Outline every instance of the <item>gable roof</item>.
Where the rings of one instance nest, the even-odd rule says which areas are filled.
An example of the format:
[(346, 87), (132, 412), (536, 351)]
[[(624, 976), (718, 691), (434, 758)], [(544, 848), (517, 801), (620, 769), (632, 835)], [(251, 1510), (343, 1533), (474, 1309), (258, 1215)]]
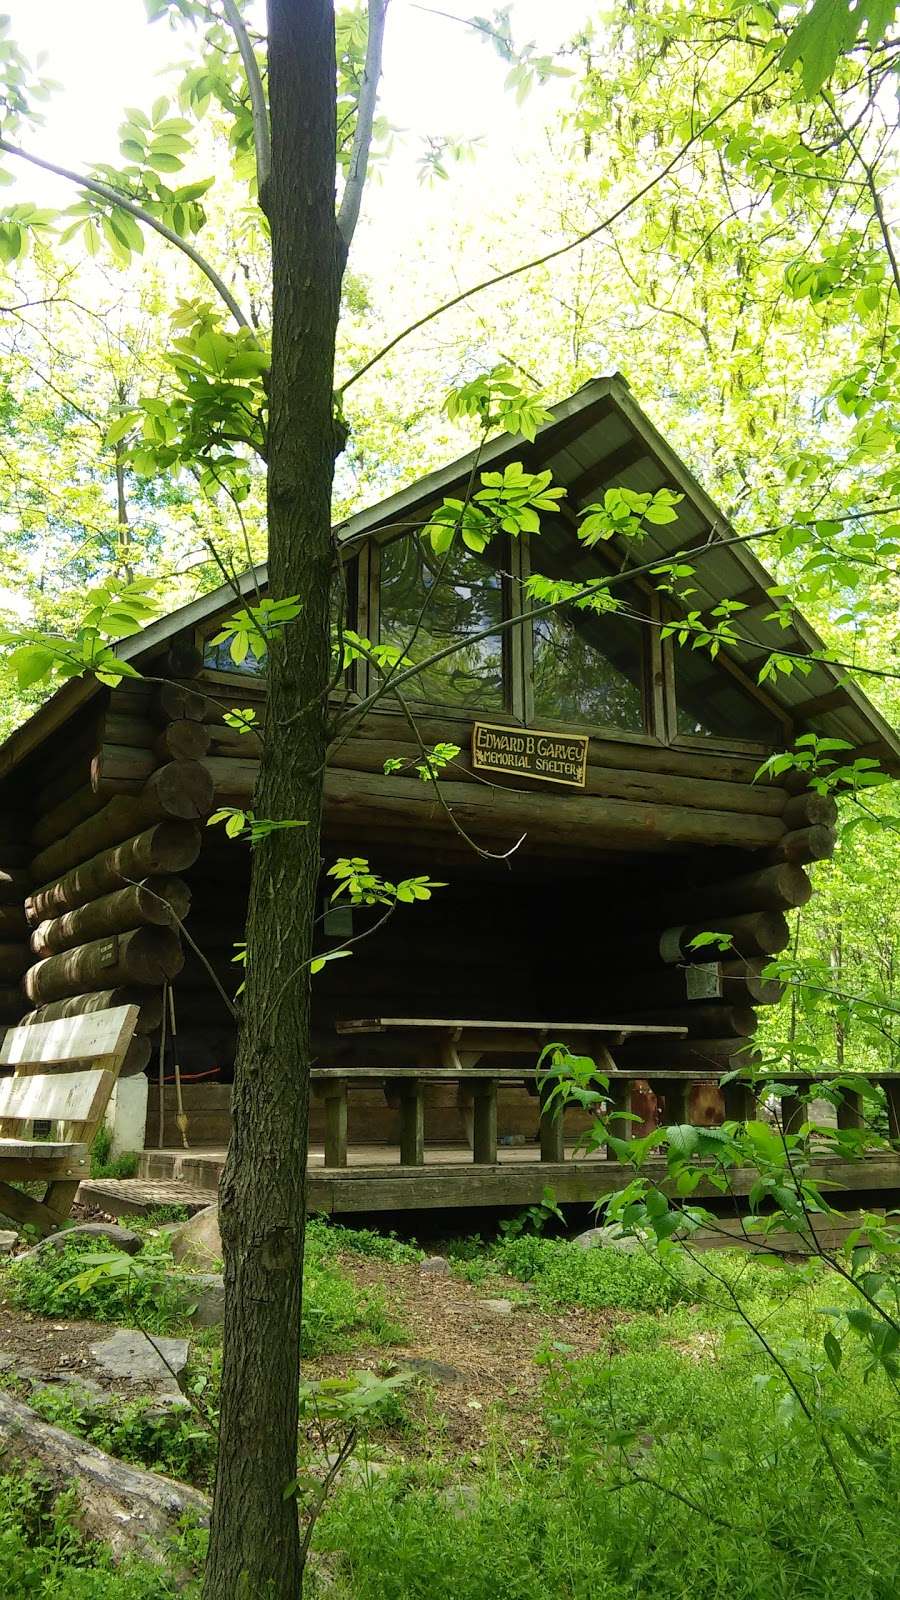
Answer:
[[(497, 467), (515, 456), (533, 470), (550, 468), (554, 483), (567, 488), (567, 503), (576, 513), (614, 484), (651, 491), (666, 485), (684, 494), (675, 521), (643, 531), (639, 542), (616, 539), (617, 552), (639, 565), (687, 550), (694, 569), (692, 603), (704, 613), (726, 596), (743, 602), (734, 622), (743, 642), (722, 650), (753, 679), (770, 652), (822, 653), (827, 648), (805, 617), (783, 602), (774, 602), (767, 592), (776, 582), (747, 543), (722, 544), (740, 536), (634, 400), (624, 376), (617, 374), (592, 380), (553, 408), (532, 444), (506, 433), (337, 524), (338, 540), (347, 547), (396, 523), (416, 520), (477, 468)], [(843, 668), (817, 660), (808, 673), (781, 674), (766, 683), (766, 694), (791, 717), (823, 735), (847, 740), (857, 752), (876, 756), (888, 770), (900, 775), (900, 737)], [(69, 681), (0, 746), (0, 778), (12, 770), (99, 688), (95, 679)], [(234, 589), (224, 584), (155, 621), (116, 646), (121, 659), (134, 662), (158, 653), (177, 632), (201, 625), (234, 603)], [(242, 596), (267, 586), (267, 564), (261, 563), (238, 579)]]

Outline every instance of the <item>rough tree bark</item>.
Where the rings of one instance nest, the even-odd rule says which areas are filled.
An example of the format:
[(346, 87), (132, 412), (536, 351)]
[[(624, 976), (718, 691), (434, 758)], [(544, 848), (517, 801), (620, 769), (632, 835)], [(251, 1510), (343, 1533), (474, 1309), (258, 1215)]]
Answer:
[(335, 221), (336, 75), (333, 0), (268, 0), (269, 93), (272, 131), (272, 170), (260, 199), (271, 223), (273, 258), (273, 341), (270, 388), (268, 518), (270, 595), (300, 594), (304, 612), (270, 649), (268, 714), (255, 813), (268, 819), (302, 818), (308, 826), (278, 831), (255, 848), (247, 929), (248, 964), (233, 1102), (233, 1131), (220, 1195), (226, 1298), (220, 1453), (204, 1594), (210, 1600), (297, 1600), (302, 1582), (295, 1500), (283, 1493), (296, 1474), (300, 1308), (309, 1073), (309, 1003), (308, 962), (320, 863), (319, 828), (326, 741), (326, 690), (329, 673), (329, 606), (333, 569), (330, 510), (335, 438), (332, 417), (333, 356), (343, 256)]

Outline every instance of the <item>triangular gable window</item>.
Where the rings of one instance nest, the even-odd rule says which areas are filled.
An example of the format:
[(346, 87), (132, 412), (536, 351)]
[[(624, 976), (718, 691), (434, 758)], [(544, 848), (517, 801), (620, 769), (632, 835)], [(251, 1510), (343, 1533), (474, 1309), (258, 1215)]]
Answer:
[(751, 691), (721, 658), (713, 659), (706, 649), (675, 646), (675, 683), (678, 735), (682, 737), (710, 737), (730, 741), (746, 741), (768, 745), (779, 744), (785, 735), (782, 719)]

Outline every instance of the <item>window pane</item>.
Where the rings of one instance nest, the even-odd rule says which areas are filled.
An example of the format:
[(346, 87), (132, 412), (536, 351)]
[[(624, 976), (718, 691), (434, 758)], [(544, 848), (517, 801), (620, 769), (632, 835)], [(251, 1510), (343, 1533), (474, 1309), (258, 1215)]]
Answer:
[(249, 649), (243, 660), (237, 665), (230, 654), (230, 639), (214, 645), (211, 639), (206, 639), (204, 646), (203, 662), (205, 667), (212, 670), (236, 672), (246, 675), (265, 675), (267, 668), (266, 653), (260, 660)]
[(704, 736), (776, 744), (783, 742), (784, 734), (781, 722), (747, 691), (726, 667), (712, 659), (705, 650), (675, 647), (677, 722), (678, 733), (687, 736)]
[(642, 632), (640, 623), (612, 612), (600, 615), (566, 608), (534, 620), (534, 716), (594, 726), (607, 726), (625, 731), (642, 732), (645, 726), (642, 681)]
[[(490, 562), (470, 552), (459, 541), (446, 556), (437, 556), (424, 540), (410, 537), (396, 540), (381, 548), (380, 640), (407, 649), (413, 660), (420, 660), (503, 619), (503, 580)], [(461, 706), (504, 708), (503, 635), (494, 635), (467, 645), (410, 681), (410, 691), (416, 699)]]

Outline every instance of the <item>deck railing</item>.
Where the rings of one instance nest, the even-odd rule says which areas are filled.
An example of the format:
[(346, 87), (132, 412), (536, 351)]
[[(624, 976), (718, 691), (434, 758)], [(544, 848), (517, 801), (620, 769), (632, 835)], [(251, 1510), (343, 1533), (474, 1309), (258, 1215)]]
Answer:
[[(558, 1163), (565, 1160), (565, 1115), (550, 1098), (554, 1081), (535, 1067), (444, 1067), (423, 1069), (315, 1068), (312, 1072), (313, 1092), (324, 1101), (325, 1119), (324, 1154), (326, 1168), (345, 1168), (348, 1163), (348, 1101), (352, 1090), (380, 1088), (398, 1115), (400, 1165), (419, 1168), (425, 1164), (425, 1090), (430, 1085), (456, 1083), (466, 1119), (473, 1165), (490, 1166), (498, 1163), (498, 1090), (505, 1086), (523, 1086), (538, 1099), (538, 1142), (541, 1162)], [(789, 1133), (809, 1119), (804, 1095), (817, 1087), (840, 1086), (836, 1110), (837, 1128), (865, 1127), (867, 1097), (861, 1084), (877, 1085), (884, 1094), (888, 1140), (900, 1150), (900, 1072), (851, 1074), (830, 1069), (817, 1072), (756, 1071), (752, 1080), (738, 1077), (722, 1085), (725, 1120), (750, 1120), (758, 1114), (760, 1104), (771, 1099), (771, 1084), (789, 1093), (779, 1093), (781, 1126)], [(663, 1123), (673, 1124), (690, 1122), (690, 1094), (697, 1084), (719, 1086), (721, 1073), (618, 1070), (605, 1072), (604, 1103), (609, 1111), (631, 1114), (634, 1089), (647, 1086), (664, 1105)], [(626, 1116), (615, 1118), (613, 1130), (617, 1139), (627, 1139), (634, 1125)], [(861, 1088), (847, 1086), (851, 1078), (859, 1078)]]

